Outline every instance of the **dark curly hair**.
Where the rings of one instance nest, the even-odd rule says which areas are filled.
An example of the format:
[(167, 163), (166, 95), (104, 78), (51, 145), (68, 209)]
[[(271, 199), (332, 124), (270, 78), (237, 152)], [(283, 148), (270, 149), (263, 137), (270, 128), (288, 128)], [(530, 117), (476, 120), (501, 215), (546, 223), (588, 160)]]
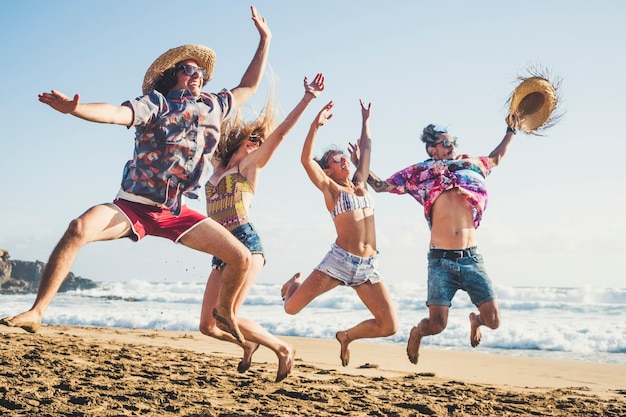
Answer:
[(428, 148), (435, 145), (438, 139), (438, 134), (444, 134), (448, 133), (447, 129), (438, 126), (434, 124), (430, 124), (424, 128), (420, 140), (425, 143), (425, 148), (428, 154)]
[(178, 66), (177, 65), (164, 71), (162, 76), (155, 82), (154, 89), (160, 92), (161, 94), (166, 95), (170, 90), (173, 87), (178, 83), (177, 70)]
[(430, 124), (424, 128), (421, 137), (422, 142), (428, 144), (432, 144), (436, 142), (438, 138), (436, 137), (440, 134), (444, 134), (449, 132), (445, 129), (440, 127), (434, 124)]

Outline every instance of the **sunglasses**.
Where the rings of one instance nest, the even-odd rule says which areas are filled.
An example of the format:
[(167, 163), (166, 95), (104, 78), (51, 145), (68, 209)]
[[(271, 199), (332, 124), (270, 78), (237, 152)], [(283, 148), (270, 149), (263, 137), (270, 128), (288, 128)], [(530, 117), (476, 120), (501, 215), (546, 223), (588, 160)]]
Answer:
[(206, 70), (203, 68), (191, 65), (182, 65), (178, 67), (179, 72), (180, 71), (182, 70), (187, 76), (192, 76), (197, 72), (198, 72), (201, 78), (205, 78), (206, 74)]
[(254, 135), (253, 135), (249, 137), (248, 140), (253, 143), (258, 143), (260, 147), (263, 143), (263, 141), (260, 136)]
[(347, 160), (347, 156), (343, 154), (339, 153), (335, 153), (331, 158), (334, 162), (339, 163), (344, 159)]
[(435, 146), (442, 144), (446, 148), (450, 148), (453, 146), (457, 147), (457, 140), (456, 138), (452, 140), (446, 139), (442, 140), (444, 141), (437, 142), (432, 146)]

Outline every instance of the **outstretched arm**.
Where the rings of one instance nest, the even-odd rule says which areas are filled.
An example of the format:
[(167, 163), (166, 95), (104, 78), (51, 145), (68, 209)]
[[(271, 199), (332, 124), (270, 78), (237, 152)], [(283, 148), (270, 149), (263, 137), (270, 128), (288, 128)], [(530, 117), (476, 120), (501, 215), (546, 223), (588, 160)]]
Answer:
[(126, 126), (130, 126), (133, 121), (133, 112), (131, 108), (126, 106), (117, 106), (106, 103), (89, 103), (85, 104), (81, 103), (79, 94), (75, 94), (72, 100), (59, 91), (51, 90), (51, 93), (43, 93), (38, 96), (39, 101), (64, 114), (71, 114), (82, 119), (94, 122), (102, 123), (117, 124)]
[(280, 144), (287, 135), (299, 120), (311, 101), (319, 96), (325, 88), (324, 83), (324, 77), (322, 73), (318, 73), (312, 82), (308, 83), (307, 77), (304, 77), (304, 93), (302, 98), (284, 120), (266, 139), (262, 147), (250, 154), (250, 157), (256, 158), (255, 163), (256, 167), (260, 168), (264, 167), (273, 155)]
[[(504, 137), (498, 146), (490, 153), (488, 157), (489, 161), (489, 168), (492, 168), (498, 165), (507, 152), (509, 148), (513, 138), (516, 133), (517, 124), (518, 124), (516, 120), (507, 120), (507, 130)], [(512, 126), (508, 124), (508, 123), (514, 124)]]
[(316, 187), (320, 189), (323, 189), (324, 184), (328, 183), (329, 178), (317, 162), (313, 158), (313, 148), (319, 127), (323, 126), (326, 122), (332, 118), (332, 113), (329, 113), (335, 104), (331, 101), (322, 108), (311, 125), (304, 143), (301, 156), (301, 162), (307, 174)]
[(261, 17), (255, 7), (251, 5), (252, 18), (260, 35), (260, 41), (254, 56), (249, 66), (243, 76), (239, 85), (231, 90), (237, 106), (241, 106), (243, 104), (255, 94), (263, 75), (267, 60), (271, 38), (271, 32), (265, 18)]
[(377, 192), (390, 192), (394, 186), (387, 181), (381, 179), (375, 174), (371, 171), (370, 171), (367, 179), (367, 183)]
[[(357, 143), (358, 155), (359, 155), (358, 159), (357, 168), (353, 178), (353, 182), (366, 182), (368, 176), (371, 158), (371, 136), (369, 122), (371, 103), (366, 106), (362, 100), (360, 100), (362, 119), (361, 136)], [(351, 156), (353, 147), (350, 143), (350, 150)]]

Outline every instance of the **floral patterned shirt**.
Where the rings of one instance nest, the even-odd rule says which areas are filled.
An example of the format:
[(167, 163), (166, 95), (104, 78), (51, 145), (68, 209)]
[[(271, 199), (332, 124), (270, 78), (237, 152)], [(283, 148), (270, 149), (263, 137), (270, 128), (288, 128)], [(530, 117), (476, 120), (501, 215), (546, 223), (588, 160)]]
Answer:
[(386, 181), (395, 187), (389, 191), (396, 194), (409, 194), (424, 206), (424, 214), (431, 228), (431, 209), (436, 199), (445, 191), (456, 188), (467, 198), (473, 209), (474, 227), (478, 227), (482, 218), (482, 214), (487, 207), (488, 195), (484, 180), (490, 173), (488, 157), (472, 157), (468, 155), (459, 155), (453, 160), (438, 160), (430, 159), (406, 168), (394, 174)]
[(188, 90), (177, 90), (169, 92), (166, 97), (157, 91), (153, 91), (134, 100), (127, 101), (122, 104), (131, 107), (134, 113), (133, 125), (136, 129), (134, 153), (133, 159), (128, 161), (124, 169), (121, 185), (122, 191), (147, 199), (170, 210), (173, 214), (178, 215), (182, 204), (182, 196), (198, 199), (196, 192), (210, 165), (210, 159), (219, 141), (221, 122), (229, 113), (233, 105), (233, 97), (230, 91), (223, 90), (216, 94), (201, 93), (199, 98), (195, 99)]

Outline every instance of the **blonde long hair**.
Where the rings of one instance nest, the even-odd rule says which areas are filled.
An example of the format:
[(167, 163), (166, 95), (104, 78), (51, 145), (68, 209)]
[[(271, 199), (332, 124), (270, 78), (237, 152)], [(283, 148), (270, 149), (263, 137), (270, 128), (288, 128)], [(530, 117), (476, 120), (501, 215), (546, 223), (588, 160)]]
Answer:
[(237, 151), (244, 141), (253, 136), (257, 136), (264, 140), (269, 136), (274, 129), (276, 124), (277, 113), (275, 95), (275, 83), (272, 76), (270, 82), (270, 91), (265, 105), (261, 111), (257, 113), (254, 119), (246, 121), (240, 109), (223, 121), (221, 127), (221, 134), (220, 141), (214, 155), (215, 160), (219, 166), (227, 166), (234, 153)]

